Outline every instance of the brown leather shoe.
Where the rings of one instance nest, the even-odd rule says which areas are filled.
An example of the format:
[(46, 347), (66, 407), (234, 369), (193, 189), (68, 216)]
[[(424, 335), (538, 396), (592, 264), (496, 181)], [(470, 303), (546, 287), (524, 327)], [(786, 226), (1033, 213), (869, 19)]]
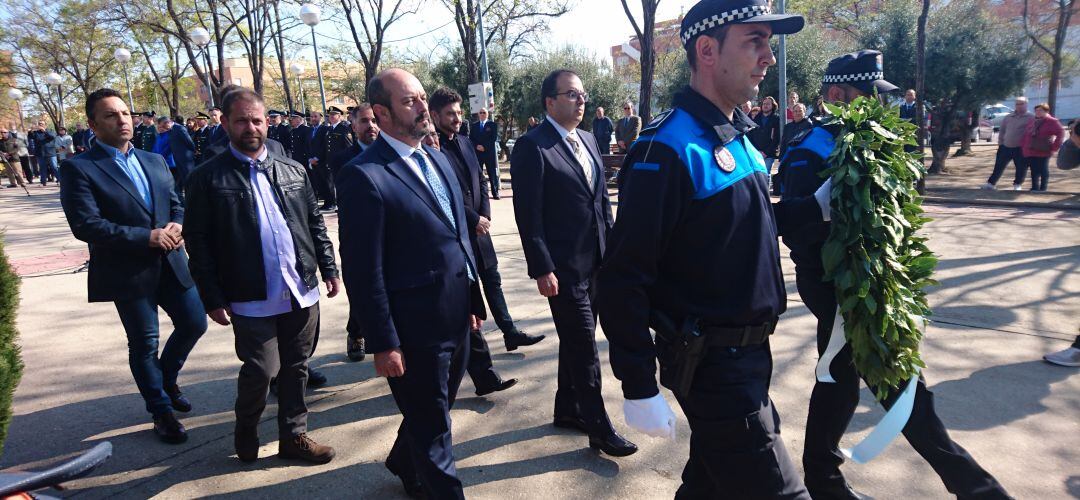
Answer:
[(260, 446), (257, 427), (246, 428), (236, 425), (234, 432), (234, 443), (236, 452), (239, 460), (250, 463), (256, 461), (258, 457), (258, 451)]
[(283, 439), (279, 441), (279, 457), (289, 459), (297, 459), (319, 464), (324, 464), (329, 462), (335, 457), (335, 452), (333, 448), (328, 446), (318, 444), (305, 433), (293, 437), (287, 440)]

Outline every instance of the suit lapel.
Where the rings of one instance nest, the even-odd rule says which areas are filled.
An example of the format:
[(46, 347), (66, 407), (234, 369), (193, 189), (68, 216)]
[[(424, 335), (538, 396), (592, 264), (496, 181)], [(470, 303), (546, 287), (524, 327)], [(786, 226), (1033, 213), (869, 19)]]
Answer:
[[(565, 140), (561, 136), (552, 124), (545, 122), (549, 130), (549, 134), (554, 140), (556, 144), (555, 148), (563, 157), (568, 168), (573, 171), (570, 175), (576, 175), (580, 181), (583, 188), (590, 190), (581, 165)], [(585, 141), (580, 141), (584, 144)], [(581, 136), (579, 135), (579, 142)]]
[[(145, 201), (138, 192), (132, 180), (128, 177), (126, 173), (120, 171), (119, 167), (115, 163), (108, 155), (105, 149), (100, 147), (96, 147), (92, 150), (96, 152), (93, 164), (96, 166), (123, 188), (127, 193), (135, 199), (140, 207), (150, 213), (150, 207), (147, 207)], [(141, 156), (138, 160), (142, 161)]]
[[(171, 202), (171, 193), (165, 192), (159, 188), (163, 185), (159, 180), (158, 176), (162, 171), (158, 168), (154, 168), (157, 164), (154, 159), (144, 152), (137, 150), (135, 153), (143, 169), (144, 175), (146, 177), (151, 195), (151, 199), (155, 210), (161, 206), (169, 207)], [(174, 189), (179, 190), (180, 186), (174, 186)]]
[[(597, 191), (598, 186), (597, 181), (603, 177), (602, 160), (598, 149), (595, 145), (595, 141), (588, 141), (582, 140), (589, 155), (592, 160), (593, 165), (589, 166), (593, 171), (593, 185), (591, 186), (593, 191)], [(603, 186), (602, 182), (599, 186)]]
[(438, 206), (433, 194), (426, 184), (417, 177), (405, 160), (399, 157), (396, 152), (390, 145), (380, 138), (376, 144), (381, 148), (380, 153), (387, 162), (384, 168), (392, 175), (404, 184), (431, 210), (436, 214), (438, 218), (449, 226), (449, 223)]

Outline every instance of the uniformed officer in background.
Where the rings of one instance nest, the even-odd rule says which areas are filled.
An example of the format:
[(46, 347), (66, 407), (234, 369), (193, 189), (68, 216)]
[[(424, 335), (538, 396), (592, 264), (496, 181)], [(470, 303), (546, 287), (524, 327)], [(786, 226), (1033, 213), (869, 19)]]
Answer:
[(281, 143), (286, 153), (291, 156), (291, 144), (292, 140), (291, 131), (288, 124), (283, 122), (284, 113), (278, 110), (270, 110), (268, 113), (268, 130), (267, 134), (268, 138), (273, 139)]
[[(835, 383), (816, 382), (810, 401), (803, 459), (805, 483), (814, 499), (858, 499), (839, 469), (845, 458), (838, 447), (859, 402), (860, 377), (853, 364), (850, 345), (846, 345), (831, 362), (830, 371)], [(936, 471), (948, 490), (959, 498), (1010, 498), (1002, 486), (961, 447), (952, 441), (935, 410), (932, 395), (921, 376), (917, 384), (913, 408), (903, 432), (910, 444)], [(783, 241), (791, 249), (791, 256), (796, 265), (796, 281), (800, 297), (817, 319), (817, 346), (821, 356), (828, 346), (837, 307), (834, 283), (823, 281), (822, 247), (829, 234), (829, 222), (821, 222), (784, 234)], [(785, 175), (781, 180), (782, 200), (796, 199), (816, 191), (825, 181), (819, 174), (829, 167), (827, 159), (834, 149), (834, 137), (839, 131), (838, 127), (823, 126), (816, 118), (814, 127), (793, 139), (782, 162)], [(823, 79), (821, 94), (826, 103), (849, 103), (857, 97), (893, 92), (899, 88), (884, 79), (881, 52), (864, 50), (835, 58), (829, 64)], [(901, 389), (892, 389), (882, 405), (889, 409), (899, 396)]]
[(313, 130), (310, 126), (306, 124), (307, 118), (306, 114), (294, 110), (289, 113), (290, 131), (290, 155), (292, 159), (305, 166), (305, 170), (310, 174), (310, 166), (308, 161), (311, 156), (309, 153), (309, 144), (312, 136)]
[(336, 211), (336, 191), (334, 185), (334, 176), (343, 164), (338, 164), (334, 160), (335, 153), (349, 148), (353, 144), (352, 133), (349, 124), (342, 119), (343, 111), (338, 106), (330, 106), (327, 111), (327, 123), (316, 132), (310, 148), (314, 159), (312, 163), (313, 169), (323, 187), (322, 194), (324, 204), (320, 209), (324, 211)]
[(210, 157), (210, 153), (208, 148), (209, 142), (209, 138), (205, 132), (207, 126), (210, 118), (206, 113), (199, 111), (194, 118), (195, 122), (195, 130), (191, 133), (191, 137), (195, 145), (195, 165), (197, 166)]
[(154, 122), (155, 112), (151, 110), (141, 113), (142, 123), (134, 128), (133, 133), (133, 144), (136, 148), (151, 152), (157, 139), (157, 128)]
[[(703, 0), (692, 7), (682, 21), (680, 33), (690, 67), (690, 85), (675, 96), (672, 110), (652, 121), (630, 148), (620, 176), (619, 210), (599, 277), (599, 312), (615, 376), (622, 381), (625, 418), (630, 426), (649, 435), (674, 437), (675, 417), (653, 378), (659, 357), (661, 385), (672, 389), (690, 424), (690, 451), (676, 498), (773, 499), (810, 499), (780, 436), (780, 420), (768, 395), (772, 366), (769, 338), (786, 306), (786, 294), (776, 233), (823, 220), (828, 215), (828, 182), (821, 193), (772, 205), (768, 191), (769, 175), (763, 158), (746, 135), (755, 125), (738, 107), (755, 96), (768, 68), (776, 63), (769, 44), (771, 35), (800, 32), (805, 22), (800, 15), (772, 15), (767, 0)], [(649, 327), (657, 330), (655, 343)]]

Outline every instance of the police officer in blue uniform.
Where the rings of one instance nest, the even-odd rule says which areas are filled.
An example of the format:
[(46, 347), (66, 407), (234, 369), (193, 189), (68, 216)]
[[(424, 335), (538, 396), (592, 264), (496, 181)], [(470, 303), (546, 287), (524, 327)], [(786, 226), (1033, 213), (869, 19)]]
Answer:
[(768, 395), (772, 366), (769, 338), (787, 305), (777, 234), (820, 221), (827, 216), (829, 183), (818, 193), (773, 205), (768, 192), (769, 174), (762, 156), (752, 145), (747, 134), (755, 125), (738, 107), (755, 96), (768, 68), (776, 63), (768, 41), (772, 35), (800, 32), (805, 22), (801, 16), (772, 14), (766, 0), (703, 0), (690, 9), (682, 22), (680, 34), (691, 70), (690, 86), (674, 96), (674, 109), (650, 122), (631, 147), (621, 171), (618, 214), (600, 272), (598, 305), (601, 323), (609, 341), (612, 370), (622, 382), (625, 418), (630, 426), (649, 435), (674, 437), (674, 415), (654, 380), (658, 357), (661, 384), (673, 391), (691, 426), (690, 451), (676, 499), (810, 499), (780, 436), (779, 418)]
[[(851, 347), (847, 344), (831, 362), (830, 372), (836, 383), (816, 383), (810, 401), (803, 459), (805, 483), (814, 499), (858, 499), (839, 469), (845, 458), (838, 446), (859, 402), (860, 378), (852, 361)], [(903, 432), (910, 444), (936, 471), (949, 491), (962, 499), (978, 498), (983, 499), (1010, 498), (1002, 486), (961, 447), (952, 441), (935, 411), (932, 395), (921, 376), (917, 384), (913, 409)], [(825, 282), (821, 251), (829, 233), (829, 223), (822, 222), (782, 235), (796, 265), (796, 280), (800, 296), (817, 319), (817, 344), (819, 356), (825, 352), (832, 331), (836, 308), (835, 288), (831, 282)], [(815, 120), (814, 127), (793, 139), (782, 162), (782, 200), (797, 199), (818, 189), (825, 180), (819, 174), (828, 167), (827, 159), (834, 149), (834, 138), (839, 130)], [(864, 50), (838, 57), (830, 62), (824, 75), (821, 94), (826, 103), (849, 102), (860, 96), (890, 93), (899, 88), (884, 79), (881, 52)], [(882, 405), (889, 409), (899, 396), (900, 389), (892, 389)]]

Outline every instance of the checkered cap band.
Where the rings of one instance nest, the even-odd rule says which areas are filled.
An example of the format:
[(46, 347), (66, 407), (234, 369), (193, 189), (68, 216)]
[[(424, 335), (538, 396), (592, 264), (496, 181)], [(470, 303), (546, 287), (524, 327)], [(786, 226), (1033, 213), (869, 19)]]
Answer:
[(734, 21), (770, 14), (772, 10), (766, 5), (750, 6), (714, 15), (701, 20), (686, 29), (681, 35), (682, 42), (684, 45), (694, 37), (701, 33), (728, 23)]
[(864, 81), (873, 81), (885, 79), (884, 78), (883, 72), (868, 72), (866, 73), (849, 74), (839, 75), (825, 75), (823, 78), (823, 83), (840, 83)]

